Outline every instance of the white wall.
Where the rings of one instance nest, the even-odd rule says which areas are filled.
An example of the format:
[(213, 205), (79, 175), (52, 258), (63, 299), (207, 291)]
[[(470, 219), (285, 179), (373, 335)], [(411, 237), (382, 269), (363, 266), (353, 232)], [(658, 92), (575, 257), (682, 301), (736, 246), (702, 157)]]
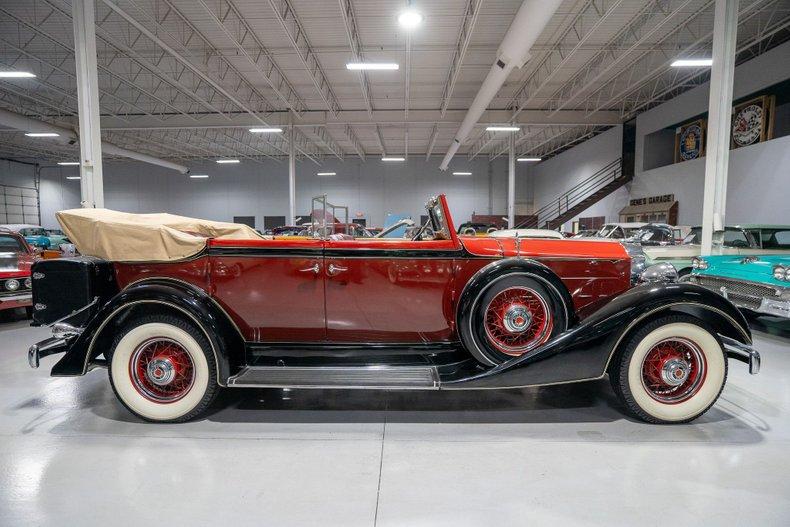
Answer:
[[(493, 161), (489, 179), (489, 162), (484, 156), (468, 162), (462, 157), (455, 159), (452, 169), (474, 172), (472, 176), (455, 176), (437, 169), (442, 157), (434, 156), (427, 163), (423, 157), (414, 156), (406, 163), (385, 163), (371, 155), (364, 164), (358, 158), (326, 159), (320, 167), (309, 161), (297, 162), (297, 214), (309, 213), (311, 196), (327, 193), (331, 202), (348, 206), (351, 217), (360, 211), (370, 225), (381, 225), (387, 213), (409, 214), (418, 219), (427, 198), (440, 193), (446, 193), (456, 222), (468, 220), (472, 214), (506, 214), (507, 163), (504, 157)], [(104, 164), (105, 207), (130, 212), (167, 212), (229, 222), (235, 216), (255, 215), (257, 226), (263, 226), (263, 215), (288, 215), (287, 162), (267, 161), (261, 164), (243, 159), (240, 165), (219, 165), (215, 163), (189, 163), (193, 174), (210, 174), (209, 180), (196, 180), (169, 170), (138, 162), (108, 161)], [(55, 227), (54, 212), (79, 206), (79, 181), (65, 180), (66, 176), (79, 174), (77, 167), (44, 167), (41, 173), (41, 196), (42, 224), (46, 227)], [(23, 182), (32, 187), (32, 166), (0, 163), (0, 183)], [(528, 202), (530, 187), (524, 180), (525, 167), (517, 167), (517, 196), (520, 203)], [(314, 174), (319, 171), (336, 171), (338, 176), (319, 177)], [(21, 172), (11, 166), (26, 167)]]

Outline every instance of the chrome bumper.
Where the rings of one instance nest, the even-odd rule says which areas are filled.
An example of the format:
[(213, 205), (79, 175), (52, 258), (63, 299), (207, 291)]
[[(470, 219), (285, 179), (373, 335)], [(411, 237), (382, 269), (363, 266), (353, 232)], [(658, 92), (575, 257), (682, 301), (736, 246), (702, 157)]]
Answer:
[(82, 333), (83, 329), (75, 327), (67, 323), (57, 322), (52, 327), (52, 332), (53, 336), (43, 341), (37, 343), (31, 346), (28, 351), (28, 362), (31, 368), (38, 368), (40, 364), (40, 358), (59, 353), (63, 353), (67, 351), (69, 345), (73, 339)]
[(21, 301), (32, 300), (32, 293), (28, 293), (20, 294), (9, 296), (0, 296), (0, 305), (4, 302)]
[(744, 344), (724, 335), (719, 335), (724, 347), (727, 356), (748, 364), (749, 368), (749, 373), (753, 375), (759, 373), (761, 365), (761, 358), (759, 353), (750, 345)]

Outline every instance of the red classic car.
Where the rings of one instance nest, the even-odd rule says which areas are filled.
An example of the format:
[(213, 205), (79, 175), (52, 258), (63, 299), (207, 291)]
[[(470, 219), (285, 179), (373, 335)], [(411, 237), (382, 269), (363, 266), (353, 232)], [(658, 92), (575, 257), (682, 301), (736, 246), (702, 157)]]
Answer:
[[(618, 242), (457, 237), (444, 195), (427, 202), (428, 221), (409, 239), (359, 239), (334, 235), (326, 239), (274, 238), (208, 238), (193, 255), (173, 261), (108, 261), (87, 257), (40, 262), (34, 268), (35, 324), (53, 324), (53, 337), (31, 347), (28, 356), (32, 368), (46, 355), (66, 352), (51, 372), (59, 376), (83, 375), (96, 367), (107, 367), (115, 394), (131, 412), (149, 421), (184, 421), (203, 413), (221, 387), (367, 388), (386, 389), (466, 389), (507, 388), (577, 382), (608, 377), (626, 411), (648, 422), (686, 422), (704, 413), (716, 400), (725, 383), (728, 357), (748, 363), (753, 374), (759, 370), (759, 354), (751, 348), (751, 333), (741, 313), (724, 298), (701, 287), (671, 282), (672, 269), (661, 265), (642, 270), (643, 258)], [(50, 298), (50, 281), (57, 281), (71, 290), (69, 299)]]
[(31, 287), (31, 267), (36, 257), (33, 250), (21, 235), (15, 232), (0, 230), (0, 311), (24, 307), (29, 311), (32, 304)]

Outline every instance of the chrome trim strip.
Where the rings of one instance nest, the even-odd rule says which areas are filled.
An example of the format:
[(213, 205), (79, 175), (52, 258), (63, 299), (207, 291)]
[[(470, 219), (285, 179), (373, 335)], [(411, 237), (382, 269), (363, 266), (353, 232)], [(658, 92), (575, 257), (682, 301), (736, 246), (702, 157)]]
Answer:
[(25, 294), (19, 294), (11, 296), (0, 296), (0, 303), (12, 301), (32, 300), (32, 293), (29, 292)]

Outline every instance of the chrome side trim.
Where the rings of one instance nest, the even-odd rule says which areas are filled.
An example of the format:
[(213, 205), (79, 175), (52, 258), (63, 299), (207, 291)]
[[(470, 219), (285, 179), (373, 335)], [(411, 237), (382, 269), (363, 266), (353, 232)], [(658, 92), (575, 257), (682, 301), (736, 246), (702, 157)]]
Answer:
[(0, 296), (0, 303), (12, 301), (32, 300), (32, 293), (29, 292), (25, 294), (20, 294), (9, 296)]
[[(89, 360), (97, 338), (101, 333), (109, 322), (120, 312), (136, 304), (152, 303), (157, 304), (166, 305), (175, 309), (181, 312), (189, 318), (203, 333), (206, 337), (211, 347), (215, 360), (215, 364), (219, 364), (218, 354), (213, 344), (209, 334), (199, 321), (192, 316), (189, 312), (174, 304), (158, 300), (138, 300), (120, 306), (112, 312), (108, 316), (97, 329), (92, 338), (88, 346), (85, 358), (82, 374), (86, 374), (89, 370)], [(225, 386), (220, 379), (219, 368), (217, 368), (217, 381), (220, 386)]]
[(719, 334), (721, 340), (727, 355), (736, 359), (749, 365), (749, 373), (753, 375), (759, 373), (761, 366), (761, 355), (752, 346), (743, 344), (729, 337)]

